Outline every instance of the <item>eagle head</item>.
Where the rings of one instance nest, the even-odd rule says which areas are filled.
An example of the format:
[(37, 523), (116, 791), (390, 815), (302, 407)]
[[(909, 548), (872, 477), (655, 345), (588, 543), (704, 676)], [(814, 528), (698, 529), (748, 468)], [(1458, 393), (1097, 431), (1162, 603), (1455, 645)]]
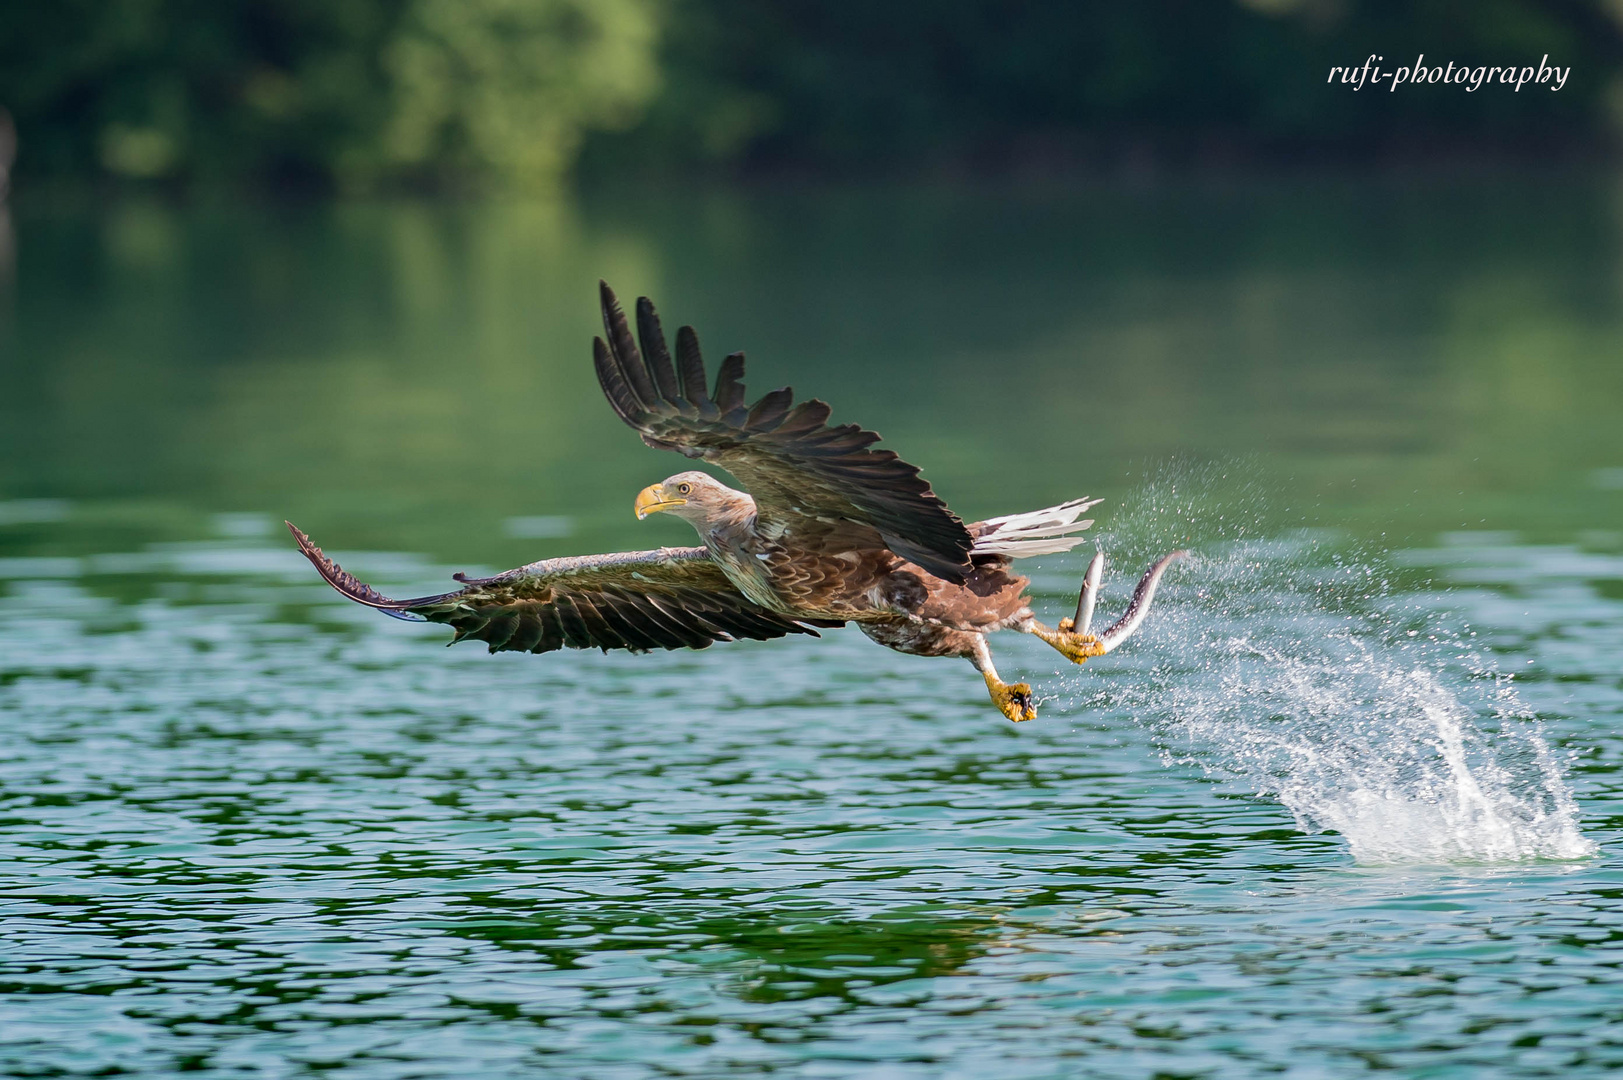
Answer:
[(700, 529), (732, 517), (754, 513), (753, 499), (745, 493), (729, 488), (705, 473), (687, 470), (641, 490), (636, 499), (633, 508), (639, 521), (654, 513), (669, 512), (690, 522)]

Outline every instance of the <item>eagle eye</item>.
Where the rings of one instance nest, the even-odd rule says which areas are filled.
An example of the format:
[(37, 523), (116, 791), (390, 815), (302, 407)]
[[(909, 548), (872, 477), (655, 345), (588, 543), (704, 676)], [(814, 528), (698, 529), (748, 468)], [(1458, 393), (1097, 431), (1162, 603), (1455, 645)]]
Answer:
[(691, 493), (691, 483), (682, 483), (678, 485), (678, 493), (685, 496)]

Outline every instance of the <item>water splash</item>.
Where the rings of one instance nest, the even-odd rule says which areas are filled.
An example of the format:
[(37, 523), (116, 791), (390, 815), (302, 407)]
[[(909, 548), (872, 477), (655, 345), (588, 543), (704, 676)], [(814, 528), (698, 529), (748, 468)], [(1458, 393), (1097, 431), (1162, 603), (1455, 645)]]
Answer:
[[(1446, 601), (1377, 553), (1358, 550), (1326, 533), (1302, 532), (1283, 539), (1212, 540), (1169, 588), (1131, 662), (1143, 665), (1139, 678), (1118, 679), (1099, 692), (1155, 729), (1169, 762), (1193, 764), (1238, 790), (1279, 800), (1305, 832), (1334, 831), (1344, 836), (1354, 860), (1368, 864), (1491, 863), (1587, 857), (1597, 849), (1578, 829), (1579, 812), (1564, 774), (1564, 762), (1545, 738), (1539, 722), (1466, 625), (1447, 611)], [(1145, 510), (1120, 522), (1117, 530), (1133, 538), (1169, 532), (1156, 521), (1188, 520), (1169, 480), (1154, 484)], [(1210, 486), (1184, 476), (1185, 487), (1209, 495)]]
[[(1451, 686), (1447, 671), (1434, 670), (1346, 630), (1284, 648), (1249, 636), (1204, 641), (1204, 678), (1185, 679), (1170, 687), (1168, 754), (1279, 799), (1305, 831), (1336, 831), (1345, 838), (1355, 859), (1365, 863), (1503, 862), (1540, 858), (1569, 859), (1591, 855), (1595, 848), (1577, 829), (1577, 810), (1558, 760), (1530, 715), (1502, 707), (1487, 715), (1467, 702), (1469, 687)], [(1494, 695), (1509, 696), (1508, 685)]]

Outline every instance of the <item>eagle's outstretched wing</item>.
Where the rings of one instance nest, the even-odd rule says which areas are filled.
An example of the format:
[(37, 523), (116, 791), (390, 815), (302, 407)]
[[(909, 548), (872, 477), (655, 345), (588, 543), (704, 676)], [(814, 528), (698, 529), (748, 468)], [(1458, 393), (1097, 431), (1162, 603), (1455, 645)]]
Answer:
[(829, 523), (849, 522), (873, 528), (881, 545), (944, 579), (961, 582), (971, 568), (969, 553), (973, 542), (965, 527), (913, 467), (891, 451), (870, 449), (880, 436), (855, 425), (827, 426), (831, 407), (815, 398), (795, 405), (790, 388), (769, 392), (751, 407), (745, 404), (743, 353), (731, 353), (721, 364), (713, 392), (706, 389), (706, 374), (695, 332), (687, 325), (678, 330), (674, 362), (652, 303), (645, 297), (636, 303), (640, 350), (613, 292), (602, 282), (601, 300), (607, 340), (594, 339), (594, 360), (600, 384), (617, 414), (652, 447), (671, 450), (716, 464), (736, 476), (755, 499), (762, 524), (779, 526), (786, 535), (825, 531)]
[(491, 652), (509, 650), (543, 653), (566, 647), (633, 650), (704, 648), (717, 641), (778, 638), (791, 633), (817, 634), (810, 626), (839, 626), (839, 622), (788, 619), (748, 601), (728, 580), (703, 547), (547, 559), (488, 578), (472, 579), (457, 575), (465, 588), (446, 594), (402, 600), (389, 599), (343, 570), (291, 523), (287, 523), (300, 548), (328, 583), (348, 598), (401, 619), (420, 619), (452, 625), (457, 640), (474, 639), (488, 643)]

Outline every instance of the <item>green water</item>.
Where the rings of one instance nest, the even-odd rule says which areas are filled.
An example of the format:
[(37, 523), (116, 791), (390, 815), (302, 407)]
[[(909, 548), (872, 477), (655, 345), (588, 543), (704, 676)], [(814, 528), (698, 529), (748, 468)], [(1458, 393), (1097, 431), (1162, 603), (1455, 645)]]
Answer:
[[(1141, 189), (632, 191), (567, 205), (75, 206), (36, 197), (11, 208), (0, 301), (0, 1068), (7, 1075), (790, 1077), (1354, 1076), (1572, 1076), (1623, 1066), (1623, 737), (1623, 183), (1605, 178), (1166, 184)], [(692, 542), (681, 521), (631, 518), (634, 493), (684, 464), (641, 446), (601, 400), (588, 361), (598, 277), (697, 328), (711, 358), (746, 348), (756, 392), (789, 382), (885, 435), (968, 518), (1102, 495), (1096, 535), (1113, 559), (1101, 615), (1113, 618), (1141, 564), (1168, 545), (1193, 545), (1142, 635), (1113, 655), (1073, 669), (1034, 641), (993, 639), (1002, 671), (1036, 683), (1042, 718), (1016, 728), (997, 717), (969, 665), (890, 654), (855, 633), (655, 655), (494, 656), (347, 604), (315, 579), (279, 530), (285, 516), (386, 591), (437, 590), (452, 570), (492, 570), (551, 555)], [(1072, 604), (1087, 548), (1033, 568), (1050, 621)]]

